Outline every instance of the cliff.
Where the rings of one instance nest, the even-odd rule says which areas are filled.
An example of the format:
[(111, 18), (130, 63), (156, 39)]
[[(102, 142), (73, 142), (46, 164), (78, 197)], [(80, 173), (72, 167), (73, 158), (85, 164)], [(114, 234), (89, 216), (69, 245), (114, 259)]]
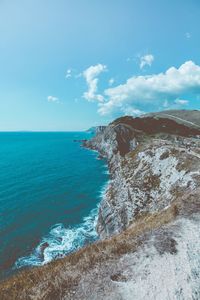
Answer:
[(106, 127), (107, 126), (97, 126), (89, 128), (86, 132), (94, 134), (102, 133)]
[(140, 118), (124, 117), (116, 120), (94, 136), (90, 141), (85, 141), (83, 146), (96, 150), (107, 159), (110, 173), (110, 182), (105, 195), (100, 205), (97, 228), (101, 240), (70, 255), (40, 268), (24, 271), (2, 283), (0, 287), (1, 299), (128, 299), (163, 299), (200, 299), (200, 204), (199, 200), (200, 190), (200, 129), (197, 120), (200, 120), (200, 112), (186, 111), (183, 116), (181, 111), (169, 112), (162, 115), (148, 115)]
[(139, 214), (149, 212), (155, 212), (166, 208), (179, 196), (192, 192), (198, 184), (199, 175), (198, 164), (200, 156), (198, 153), (194, 152), (200, 144), (200, 139), (196, 138), (200, 134), (200, 129), (195, 128), (184, 124), (180, 124), (170, 118), (160, 117), (162, 118), (145, 116), (142, 118), (137, 118), (125, 117), (118, 119), (109, 125), (102, 133), (98, 134), (91, 140), (84, 143), (86, 147), (98, 150), (102, 156), (107, 158), (111, 176), (111, 181), (105, 197), (101, 204), (99, 214), (97, 230), (102, 238), (118, 233), (129, 226)]

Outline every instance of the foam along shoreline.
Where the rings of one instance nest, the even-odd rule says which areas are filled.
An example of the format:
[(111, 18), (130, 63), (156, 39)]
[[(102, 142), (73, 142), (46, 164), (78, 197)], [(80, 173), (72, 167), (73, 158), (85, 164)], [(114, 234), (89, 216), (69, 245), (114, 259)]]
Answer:
[(18, 258), (13, 267), (14, 271), (15, 270), (27, 267), (41, 266), (46, 264), (52, 261), (63, 257), (87, 245), (88, 244), (98, 240), (98, 235), (96, 229), (98, 216), (98, 212), (100, 203), (106, 192), (109, 182), (109, 180), (101, 189), (99, 197), (100, 199), (99, 203), (96, 208), (92, 209), (88, 216), (83, 218), (83, 222), (72, 227), (66, 227), (61, 223), (53, 225), (50, 230), (49, 234), (42, 238), (41, 242), (39, 244), (33, 251), (30, 255)]
[[(88, 148), (97, 149), (107, 157), (111, 178), (108, 184), (108, 189), (100, 204), (97, 228), (100, 237), (99, 241), (72, 254), (54, 264), (50, 264), (37, 271), (25, 272), (3, 284), (1, 289), (5, 296), (12, 291), (12, 295), (18, 295), (23, 299), (31, 297), (50, 299), (72, 299), (76, 300), (101, 299), (153, 299), (157, 298), (162, 299), (200, 299), (199, 278), (199, 270), (200, 262), (198, 253), (199, 247), (199, 228), (200, 160), (200, 147), (199, 138), (194, 135), (187, 129), (188, 136), (183, 134), (185, 127), (175, 125), (176, 135), (171, 130), (171, 121), (168, 128), (165, 121), (161, 121), (160, 127), (155, 128), (155, 133), (149, 132), (149, 120), (152, 124), (152, 119), (147, 119), (144, 131), (133, 128), (137, 120), (125, 117), (110, 124), (103, 135), (98, 135), (86, 144)], [(188, 145), (188, 141), (192, 148), (187, 149), (184, 145)]]

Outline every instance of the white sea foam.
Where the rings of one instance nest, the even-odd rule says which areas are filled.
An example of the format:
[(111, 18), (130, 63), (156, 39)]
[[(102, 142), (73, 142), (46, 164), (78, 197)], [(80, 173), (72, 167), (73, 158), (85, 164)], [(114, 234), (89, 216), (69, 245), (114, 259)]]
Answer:
[[(99, 238), (96, 231), (96, 227), (98, 215), (98, 206), (92, 210), (88, 216), (83, 218), (83, 222), (75, 226), (66, 228), (63, 224), (56, 224), (52, 226), (48, 235), (43, 238), (38, 246), (34, 250), (30, 255), (23, 257), (19, 258), (15, 263), (14, 268), (18, 268), (30, 266), (40, 266), (45, 264), (55, 259), (60, 258), (68, 254), (77, 250), (87, 244), (93, 242)], [(104, 195), (108, 185), (107, 183), (100, 192), (101, 199)]]
[(97, 234), (95, 229), (97, 221), (97, 214), (98, 208), (94, 208), (88, 216), (84, 218), (82, 223), (74, 227), (70, 227), (66, 228), (63, 224), (57, 224), (52, 227), (48, 235), (42, 239), (40, 243), (33, 252), (33, 253), (28, 256), (23, 257), (18, 259), (14, 266), (18, 268), (26, 266), (37, 266), (45, 264), (49, 262), (54, 259), (61, 257), (78, 249), (83, 246), (89, 242), (95, 241), (97, 238)]
[(107, 175), (111, 175), (110, 174), (109, 170), (106, 164), (104, 164), (103, 166), (102, 164), (103, 174)]

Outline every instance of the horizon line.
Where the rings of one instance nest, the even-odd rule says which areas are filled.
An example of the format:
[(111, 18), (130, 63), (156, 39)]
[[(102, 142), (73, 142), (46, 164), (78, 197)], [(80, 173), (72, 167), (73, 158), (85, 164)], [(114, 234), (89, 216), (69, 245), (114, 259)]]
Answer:
[(14, 133), (14, 132), (18, 133), (22, 132), (20, 133), (37, 132), (87, 132), (88, 129), (84, 130), (0, 130), (0, 133)]

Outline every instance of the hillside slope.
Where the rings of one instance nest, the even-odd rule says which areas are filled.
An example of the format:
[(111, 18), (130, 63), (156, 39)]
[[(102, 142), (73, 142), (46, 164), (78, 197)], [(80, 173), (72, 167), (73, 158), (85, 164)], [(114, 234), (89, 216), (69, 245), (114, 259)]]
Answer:
[(188, 126), (199, 128), (200, 128), (200, 117), (199, 119), (200, 111), (198, 110), (170, 110), (166, 111), (156, 112), (144, 115), (145, 116), (149, 116), (161, 118), (166, 117), (175, 121), (181, 124), (185, 124)]

